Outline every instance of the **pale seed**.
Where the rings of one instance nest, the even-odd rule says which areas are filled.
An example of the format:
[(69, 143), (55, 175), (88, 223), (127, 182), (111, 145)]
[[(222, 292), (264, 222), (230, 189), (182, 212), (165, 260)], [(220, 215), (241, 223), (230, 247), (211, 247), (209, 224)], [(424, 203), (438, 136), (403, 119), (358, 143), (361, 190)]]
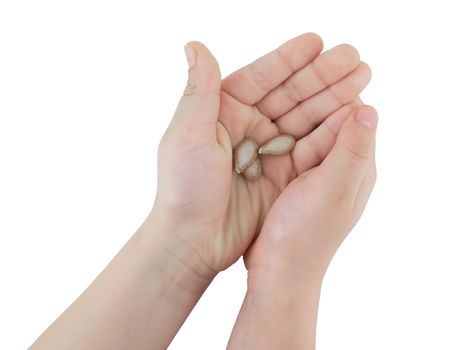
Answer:
[(262, 170), (261, 166), (261, 162), (258, 158), (253, 161), (253, 162), (243, 173), (246, 178), (250, 180), (254, 180), (258, 178), (261, 174)]
[(236, 147), (235, 154), (235, 169), (238, 173), (242, 172), (250, 166), (257, 157), (258, 155), (257, 151), (258, 147), (256, 141), (250, 138), (246, 138)]
[(295, 144), (295, 140), (293, 136), (285, 134), (287, 135), (280, 135), (271, 139), (267, 142), (261, 147), (259, 149), (259, 154), (282, 155), (286, 154), (292, 150)]

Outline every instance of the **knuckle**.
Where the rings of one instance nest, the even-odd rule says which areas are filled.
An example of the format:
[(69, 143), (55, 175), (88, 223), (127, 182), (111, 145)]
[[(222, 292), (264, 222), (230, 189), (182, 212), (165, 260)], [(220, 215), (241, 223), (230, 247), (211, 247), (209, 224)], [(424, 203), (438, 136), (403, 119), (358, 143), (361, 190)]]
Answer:
[(303, 93), (301, 92), (299, 87), (296, 82), (295, 82), (291, 79), (287, 79), (282, 85), (288, 97), (292, 102), (297, 103), (302, 100), (303, 100)]
[(361, 161), (359, 162), (367, 161), (370, 159), (369, 144), (363, 140), (355, 139), (351, 139), (347, 141), (346, 141), (344, 145), (347, 154), (354, 162)]
[(256, 85), (262, 90), (265, 91), (269, 91), (274, 87), (266, 76), (264, 72), (260, 71), (254, 63), (252, 63), (247, 67), (249, 68)]
[(183, 93), (184, 96), (189, 96), (194, 94), (199, 90), (197, 85), (193, 82), (189, 80), (186, 85), (185, 89)]

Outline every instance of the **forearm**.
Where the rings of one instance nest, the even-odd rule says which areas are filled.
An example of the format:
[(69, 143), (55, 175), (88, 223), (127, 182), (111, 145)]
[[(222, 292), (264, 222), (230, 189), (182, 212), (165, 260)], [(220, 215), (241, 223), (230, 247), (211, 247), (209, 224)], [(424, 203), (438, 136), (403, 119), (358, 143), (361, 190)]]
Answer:
[(40, 337), (30, 349), (165, 349), (169, 344), (214, 276), (207, 271), (206, 274), (199, 269), (202, 264), (197, 260), (198, 256), (175, 240), (170, 232), (160, 232), (163, 226), (159, 225), (154, 217), (144, 224), (94, 282)]
[(321, 276), (306, 275), (298, 273), (294, 274), (287, 270), (274, 270), (269, 273), (257, 273), (249, 271), (248, 291), (231, 336), (228, 348), (233, 350), (238, 349), (288, 349), (311, 350), (315, 349), (317, 312), (322, 279)]

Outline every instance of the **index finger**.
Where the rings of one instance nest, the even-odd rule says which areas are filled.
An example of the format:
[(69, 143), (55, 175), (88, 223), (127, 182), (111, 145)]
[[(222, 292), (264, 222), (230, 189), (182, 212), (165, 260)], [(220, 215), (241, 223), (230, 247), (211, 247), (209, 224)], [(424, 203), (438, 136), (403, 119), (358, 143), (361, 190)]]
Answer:
[(322, 39), (316, 34), (312, 33), (306, 33), (292, 39), (282, 45), (274, 50), (242, 68), (225, 78), (222, 83), (222, 89), (227, 93), (241, 102), (249, 105), (253, 105), (262, 99), (262, 98), (296, 72), (312, 61), (322, 51), (323, 45)]

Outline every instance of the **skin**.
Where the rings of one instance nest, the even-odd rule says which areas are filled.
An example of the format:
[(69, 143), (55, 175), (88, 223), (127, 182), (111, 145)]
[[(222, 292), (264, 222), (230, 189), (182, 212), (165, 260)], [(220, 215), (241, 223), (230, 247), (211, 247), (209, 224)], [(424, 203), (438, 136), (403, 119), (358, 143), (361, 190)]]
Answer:
[[(274, 348), (288, 339), (297, 339), (281, 348), (313, 349), (318, 296), (323, 274), (332, 256), (363, 210), (375, 179), (373, 153), (375, 122), (375, 112), (371, 107), (361, 106), (358, 96), (370, 80), (370, 70), (352, 46), (342, 45), (321, 54), (323, 41), (315, 34), (304, 34), (288, 42), (221, 81), (217, 62), (205, 46), (194, 41), (185, 46), (190, 68), (187, 87), (159, 147), (158, 184), (156, 199), (151, 213), (137, 232), (98, 278), (49, 328), (33, 345), (31, 349), (123, 349), (162, 349), (166, 348), (204, 291), (217, 273), (227, 268), (243, 255), (249, 272), (249, 289), (229, 344), (229, 348)], [(262, 156), (262, 175), (252, 182), (233, 170), (233, 149), (243, 138), (252, 137), (261, 145), (279, 133), (292, 134), (297, 140), (292, 153), (281, 156)], [(276, 321), (282, 326), (277, 332), (265, 332)], [(369, 122), (370, 128), (356, 121), (358, 115)]]
[[(189, 69), (189, 85), (172, 122), (162, 140), (159, 151), (159, 180), (155, 208), (177, 227), (186, 226), (187, 230), (178, 234), (178, 238), (197, 252), (206, 263), (208, 269), (217, 272), (226, 269), (240, 257), (260, 231), (267, 212), (276, 199), (293, 180), (318, 164), (317, 160), (307, 163), (306, 159), (320, 151), (305, 144), (310, 141), (302, 138), (310, 133), (322, 122), (341, 108), (334, 119), (344, 119), (350, 106), (370, 80), (371, 74), (367, 65), (360, 61), (357, 51), (349, 45), (341, 45), (320, 55), (322, 48), (322, 40), (316, 34), (305, 34), (290, 41), (279, 48), (229, 76), (221, 82), (217, 61), (201, 43), (191, 43), (190, 47), (196, 50), (197, 63)], [(254, 138), (260, 145), (281, 133), (292, 134), (298, 141), (292, 153), (285, 156), (262, 156), (263, 175), (257, 180), (252, 182), (239, 175), (233, 170), (232, 151), (246, 137)], [(310, 154), (300, 156), (302, 149)]]
[[(326, 144), (326, 149), (331, 149), (328, 154), (320, 154), (324, 159), (320, 165), (305, 172), (289, 185), (278, 198), (267, 215), (262, 231), (245, 256), (246, 265), (248, 269), (248, 291), (230, 340), (229, 349), (315, 349), (315, 343), (317, 310), (322, 280), (329, 264), (337, 249), (358, 220), (364, 209), (375, 182), (376, 174), (374, 158), (374, 142), (377, 112), (369, 106), (355, 108), (341, 127), (335, 144)], [(365, 117), (366, 126), (356, 120)]]

